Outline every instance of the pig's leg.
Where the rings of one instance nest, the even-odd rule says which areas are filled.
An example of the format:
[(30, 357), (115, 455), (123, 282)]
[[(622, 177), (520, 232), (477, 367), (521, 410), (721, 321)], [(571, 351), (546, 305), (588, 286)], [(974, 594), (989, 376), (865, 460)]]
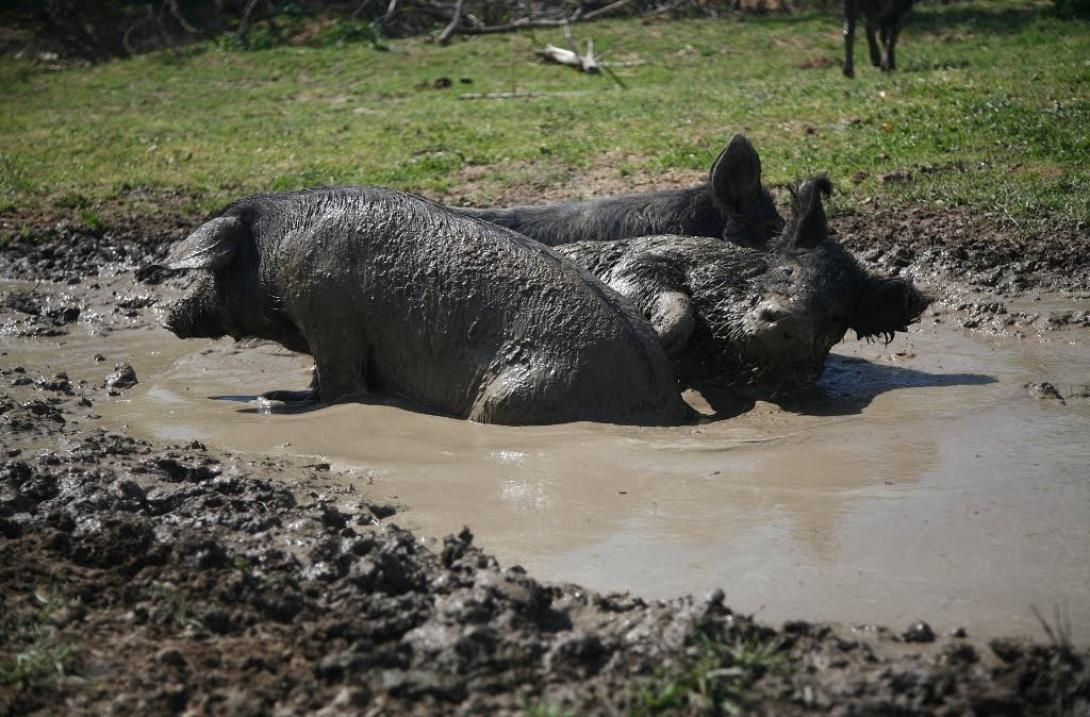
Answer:
[(531, 365), (517, 365), (501, 369), (481, 390), (470, 411), (468, 419), (475, 422), (511, 425), (518, 425), (553, 422), (559, 419), (542, 414), (543, 404), (539, 397), (546, 392), (541, 384), (545, 377)]
[(898, 38), (899, 33), (903, 26), (903, 21), (900, 16), (891, 21), (888, 27), (884, 41), (886, 45), (886, 59), (883, 69), (888, 71), (895, 69), (894, 49)]
[(870, 59), (872, 65), (881, 68), (883, 65), (880, 51), (876, 35), (879, 29), (875, 22), (868, 18), (866, 24), (866, 34)]
[(661, 257), (650, 255), (634, 257), (616, 270), (608, 283), (615, 290), (630, 299), (650, 322), (667, 354), (671, 355), (680, 352), (687, 344), (695, 325), (695, 321), (690, 297), (679, 288), (685, 281), (684, 273), (676, 266), (663, 261)]
[(348, 336), (345, 332), (337, 332), (337, 335), (324, 339), (314, 340), (308, 339), (315, 360), (316, 368), (313, 386), (314, 398), (324, 403), (340, 401), (367, 393), (365, 373), (370, 352), (364, 340)]
[(843, 6), (844, 22), (843, 31), (845, 50), (845, 60), (843, 68), (843, 74), (850, 78), (854, 76), (854, 36), (857, 16), (859, 8), (859, 0), (843, 0)]

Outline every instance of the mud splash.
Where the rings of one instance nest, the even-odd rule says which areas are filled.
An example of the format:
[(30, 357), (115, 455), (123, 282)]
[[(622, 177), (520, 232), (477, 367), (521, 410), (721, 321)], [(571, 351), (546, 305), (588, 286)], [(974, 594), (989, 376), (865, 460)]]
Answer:
[[(1090, 378), (1085, 331), (1052, 331), (1022, 339), (953, 329), (954, 318), (942, 313), (891, 345), (841, 343), (815, 395), (787, 406), (760, 403), (733, 419), (674, 429), (638, 429), (582, 424), (537, 428), (483, 426), (377, 405), (341, 405), (303, 413), (277, 412), (254, 397), (271, 388), (301, 388), (309, 382), (309, 361), (272, 345), (181, 342), (155, 328), (114, 331), (108, 340), (75, 331), (63, 338), (5, 338), (6, 361), (65, 368), (74, 379), (100, 380), (105, 364), (92, 361), (95, 354), (134, 365), (141, 382), (113, 402), (99, 401), (93, 409), (107, 422), (153, 440), (199, 440), (212, 447), (263, 454), (311, 456), (345, 481), (405, 507), (396, 520), (427, 536), (440, 536), (470, 524), (481, 544), (506, 564), (521, 564), (542, 579), (573, 581), (598, 590), (629, 590), (652, 599), (722, 587), (734, 607), (771, 621), (797, 618), (900, 625), (925, 615), (945, 628), (964, 626), (976, 637), (1015, 633), (1040, 634), (1031, 607), (1067, 606), (1077, 642), (1090, 641), (1090, 565), (1084, 556), (1090, 525), (1090, 486), (1084, 476), (1090, 461), (1090, 401), (1077, 395)], [(1024, 385), (1046, 380), (1068, 401), (1033, 399)]]

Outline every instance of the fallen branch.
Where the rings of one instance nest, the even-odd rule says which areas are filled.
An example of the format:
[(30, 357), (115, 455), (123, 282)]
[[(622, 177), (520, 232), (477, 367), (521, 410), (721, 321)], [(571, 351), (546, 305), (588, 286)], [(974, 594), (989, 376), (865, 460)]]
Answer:
[(448, 44), (452, 35), (454, 34), (460, 24), (463, 13), (464, 5), (465, 0), (457, 0), (450, 23), (444, 29), (437, 38), (439, 44), (444, 45)]
[(622, 89), (628, 89), (624, 83), (602, 60), (609, 55), (610, 51), (599, 54), (595, 53), (593, 39), (588, 40), (585, 54), (581, 54), (576, 50), (571, 31), (570, 25), (565, 25), (565, 38), (570, 50), (549, 44), (544, 49), (537, 51), (538, 56), (547, 61), (565, 65), (589, 74), (598, 74), (604, 70)]
[(537, 51), (538, 56), (548, 61), (572, 67), (582, 72), (596, 74), (600, 72), (600, 65), (593, 53), (593, 41), (588, 43), (587, 54), (581, 55), (575, 51), (562, 48), (549, 44), (542, 50)]

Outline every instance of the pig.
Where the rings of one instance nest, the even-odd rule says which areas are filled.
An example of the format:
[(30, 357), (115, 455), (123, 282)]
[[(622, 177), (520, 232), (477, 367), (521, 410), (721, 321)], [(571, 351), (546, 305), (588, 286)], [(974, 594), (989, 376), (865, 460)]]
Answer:
[(716, 238), (661, 235), (608, 242), (584, 242), (555, 247), (558, 253), (585, 267), (605, 283), (631, 299), (652, 324), (671, 360), (680, 386), (699, 388), (710, 385), (727, 388), (748, 398), (774, 399), (811, 386), (818, 380), (831, 347), (840, 341), (850, 327), (859, 338), (888, 340), (917, 320), (931, 300), (904, 279), (879, 277), (866, 271), (829, 233), (821, 197), (832, 189), (828, 178), (821, 176), (809, 179), (795, 192), (792, 218), (783, 233), (764, 252), (737, 246)]
[(363, 187), (342, 187), (255, 196), (234, 203), (172, 248), (164, 264), (167, 268), (202, 270), (188, 294), (167, 308), (164, 326), (180, 338), (256, 337), (274, 341), (316, 360), (312, 399), (322, 403), (388, 395), (425, 411), (484, 423), (541, 424), (580, 420), (645, 425), (675, 425), (689, 418), (666, 356), (653, 330), (625, 299), (543, 245), (507, 229), (461, 215), (425, 199), (394, 191)]
[(649, 235), (664, 234), (716, 237), (741, 245), (761, 248), (784, 228), (784, 221), (777, 211), (770, 193), (761, 185), (761, 163), (757, 152), (745, 136), (736, 133), (712, 165), (708, 181), (695, 187), (598, 199), (592, 201), (492, 209), (460, 208), (463, 213), (508, 227), (550, 246), (585, 241), (605, 241)]
[[(866, 35), (871, 63), (883, 72), (895, 69), (894, 50), (898, 36), (910, 13), (915, 0), (843, 0), (845, 62), (843, 66), (843, 74), (850, 78), (854, 77), (854, 37), (856, 21), (860, 13), (864, 14)], [(885, 58), (881, 57), (883, 48), (885, 52)]]

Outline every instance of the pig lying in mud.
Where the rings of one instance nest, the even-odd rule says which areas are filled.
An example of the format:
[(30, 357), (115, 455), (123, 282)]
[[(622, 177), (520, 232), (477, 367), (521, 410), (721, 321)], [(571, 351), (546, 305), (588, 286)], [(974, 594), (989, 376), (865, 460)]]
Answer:
[(584, 242), (555, 247), (557, 252), (583, 266), (620, 293), (630, 298), (651, 322), (673, 362), (676, 377), (682, 385), (698, 387), (709, 382), (731, 388), (752, 398), (772, 398), (813, 384), (820, 376), (829, 351), (851, 327), (860, 338), (887, 338), (916, 321), (931, 300), (906, 281), (869, 275), (828, 233), (821, 195), (830, 192), (830, 182), (823, 176), (806, 181), (796, 193), (793, 217), (784, 232), (765, 252), (739, 247), (710, 237), (654, 236), (608, 242)]
[(770, 238), (782, 231), (784, 224), (769, 193), (761, 184), (761, 166), (758, 154), (746, 138), (739, 134), (734, 136), (713, 164), (707, 182), (696, 187), (606, 198), (583, 202), (490, 209), (463, 208), (458, 211), (508, 227), (550, 246), (585, 241), (604, 241), (660, 234), (717, 237), (744, 246), (763, 248)]
[(395, 191), (352, 187), (256, 196), (236, 202), (173, 248), (165, 266), (205, 270), (188, 293), (169, 308), (165, 326), (179, 337), (260, 337), (315, 358), (314, 398), (324, 403), (372, 393), (400, 397), (428, 411), (489, 423), (537, 424), (584, 420), (637, 424), (677, 424), (688, 416), (665, 354), (650, 326), (628, 302), (544, 246), (504, 228), (459, 215), (429, 201)]

